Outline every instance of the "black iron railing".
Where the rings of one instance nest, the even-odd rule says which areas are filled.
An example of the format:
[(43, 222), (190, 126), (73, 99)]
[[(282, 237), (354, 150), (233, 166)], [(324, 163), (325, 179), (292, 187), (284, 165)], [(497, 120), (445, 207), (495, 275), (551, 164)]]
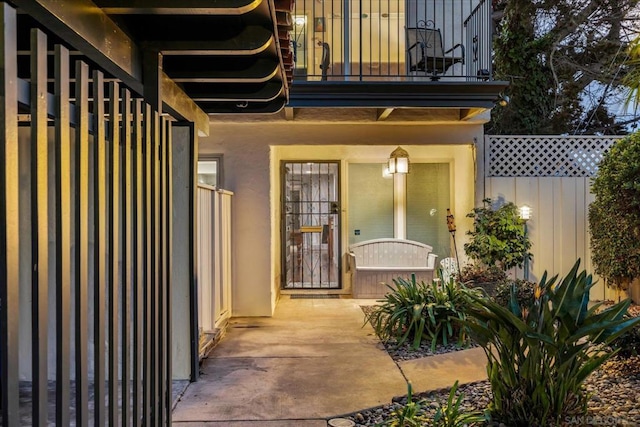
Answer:
[[(92, 69), (82, 59), (72, 62), (69, 50), (57, 43), (53, 48), (52, 67), (46, 66), (50, 49), (46, 35), (39, 29), (32, 29), (29, 52), (20, 54), (17, 11), (6, 3), (0, 3), (0, 246), (0, 424), (4, 426), (171, 425), (171, 290), (170, 286), (172, 190), (171, 122), (114, 80), (105, 81), (104, 70)], [(30, 69), (18, 70), (19, 55), (29, 56)], [(53, 80), (53, 94), (48, 93), (48, 79)], [(18, 111), (29, 112), (20, 118)]]
[(295, 3), (291, 41), (294, 49), (295, 67), (294, 80), (338, 81), (343, 80), (353, 81), (468, 80), (491, 80), (491, 3), (487, 0), (363, 0), (358, 1), (338, 0), (332, 1), (300, 0)]

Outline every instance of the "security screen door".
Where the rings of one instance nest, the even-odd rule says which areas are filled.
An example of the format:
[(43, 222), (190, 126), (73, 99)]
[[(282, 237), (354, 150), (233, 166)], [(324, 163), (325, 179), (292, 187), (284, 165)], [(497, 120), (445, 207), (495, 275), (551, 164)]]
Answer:
[(314, 162), (283, 162), (281, 171), (282, 193), (282, 243), (283, 289), (341, 289), (340, 242), (340, 224), (339, 163), (334, 161)]

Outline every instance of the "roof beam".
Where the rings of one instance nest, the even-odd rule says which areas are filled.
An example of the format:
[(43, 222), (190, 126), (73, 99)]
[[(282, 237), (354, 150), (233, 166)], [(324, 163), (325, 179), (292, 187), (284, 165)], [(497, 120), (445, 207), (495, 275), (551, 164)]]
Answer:
[(63, 1), (49, 0), (11, 0), (15, 5), (32, 16), (39, 22), (100, 66), (103, 70), (119, 79), (135, 92), (142, 95), (142, 67), (139, 49), (129, 37), (95, 4), (89, 0), (67, 0)]
[(267, 4), (267, 0), (218, 0), (214, 1), (208, 0), (112, 0), (108, 1), (99, 1), (100, 5), (105, 13), (114, 15), (119, 14), (157, 14), (180, 15), (242, 15), (253, 11), (262, 6)]
[(460, 120), (462, 121), (466, 121), (482, 113), (488, 109), (486, 108), (468, 108), (464, 109), (460, 109)]
[(284, 107), (284, 109), (285, 119), (288, 121), (294, 120), (295, 116), (295, 109), (291, 107)]
[(205, 136), (209, 136), (209, 120), (208, 116), (190, 97), (186, 95), (182, 89), (163, 72), (161, 74), (161, 90), (164, 109), (174, 116), (193, 122), (200, 135)]
[(385, 108), (383, 109), (377, 109), (376, 118), (377, 121), (383, 121), (387, 119), (392, 112), (393, 112), (394, 108)]
[[(140, 95), (144, 95), (142, 60), (142, 56), (138, 47), (102, 10), (89, 0), (13, 0), (14, 4), (32, 16), (63, 40), (68, 43), (107, 72), (120, 80), (133, 91)], [(174, 83), (164, 73), (161, 80), (161, 90), (163, 104), (168, 112), (178, 115), (182, 119), (195, 122), (198, 130), (208, 135), (209, 131), (208, 116)]]
[(252, 55), (256, 55), (265, 51), (271, 48), (275, 51), (275, 41), (273, 32), (268, 29), (261, 26), (248, 26), (243, 28), (241, 32), (231, 39), (219, 40), (195, 41), (186, 41), (182, 40), (170, 41), (149, 41), (144, 43), (145, 49), (150, 49), (158, 51), (166, 55), (229, 55), (233, 56)]

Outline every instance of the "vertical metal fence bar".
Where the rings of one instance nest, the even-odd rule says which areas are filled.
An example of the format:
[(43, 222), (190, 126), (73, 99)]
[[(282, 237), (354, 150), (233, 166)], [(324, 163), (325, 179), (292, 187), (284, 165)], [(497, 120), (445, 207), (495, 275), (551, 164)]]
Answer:
[(56, 341), (57, 352), (56, 361), (56, 424), (60, 426), (70, 425), (69, 411), (70, 401), (70, 310), (71, 288), (71, 144), (70, 136), (69, 79), (69, 50), (61, 45), (55, 45), (55, 75), (54, 90), (56, 106), (55, 128), (56, 184), (56, 195), (55, 200), (57, 212), (56, 221)]
[(158, 355), (160, 362), (158, 368), (159, 386), (159, 393), (160, 425), (164, 425), (166, 421), (166, 411), (167, 407), (166, 394), (166, 373), (165, 366), (167, 350), (165, 334), (167, 329), (166, 318), (166, 312), (165, 289), (167, 276), (166, 262), (167, 264), (166, 251), (166, 212), (165, 208), (166, 200), (166, 153), (165, 148), (167, 135), (166, 118), (161, 116), (160, 120), (159, 159), (160, 166), (159, 171), (159, 216), (160, 220), (159, 225), (160, 236), (159, 253), (159, 264), (160, 276), (158, 292), (159, 308), (159, 351)]
[(106, 270), (107, 266), (104, 258), (106, 251), (106, 151), (104, 108), (104, 77), (102, 72), (95, 70), (93, 74), (93, 104), (94, 126), (94, 152), (93, 159), (94, 181), (94, 309), (94, 410), (95, 426), (105, 426), (105, 328)]
[(143, 139), (142, 122), (142, 103), (140, 99), (135, 99), (133, 106), (133, 141), (134, 146), (133, 155), (133, 176), (135, 180), (132, 193), (133, 201), (133, 223), (134, 227), (133, 238), (133, 268), (134, 272), (133, 291), (133, 385), (133, 427), (139, 426), (144, 412), (142, 408), (142, 400), (143, 390), (142, 386), (144, 349), (143, 338), (144, 309), (143, 302), (144, 268), (144, 218), (143, 199), (144, 195), (143, 188), (143, 156), (142, 143)]
[(89, 110), (88, 102), (89, 74), (88, 65), (80, 61), (76, 61), (75, 88), (76, 125), (75, 130), (75, 163), (74, 167), (75, 181), (75, 314), (75, 370), (76, 392), (76, 426), (88, 426), (88, 289), (89, 273), (88, 269), (89, 255), (89, 230), (88, 226), (89, 216)]
[(165, 156), (166, 160), (165, 165), (166, 187), (165, 185), (166, 195), (165, 213), (166, 225), (166, 236), (165, 245), (166, 255), (165, 260), (167, 268), (166, 269), (165, 302), (166, 332), (166, 379), (167, 385), (166, 389), (167, 401), (167, 425), (171, 426), (172, 422), (171, 414), (173, 401), (172, 386), (172, 344), (171, 340), (172, 334), (171, 301), (172, 250), (172, 196), (172, 177), (173, 173), (172, 158), (172, 130), (171, 121), (166, 121), (166, 127)]
[(152, 129), (151, 147), (150, 145), (151, 157), (151, 216), (152, 222), (151, 229), (152, 235), (151, 239), (152, 243), (151, 250), (151, 267), (152, 271), (150, 284), (151, 288), (151, 309), (152, 313), (151, 326), (152, 333), (151, 340), (152, 351), (151, 358), (151, 373), (152, 419), (155, 425), (161, 425), (161, 420), (158, 411), (160, 404), (159, 398), (160, 392), (160, 387), (158, 375), (159, 365), (159, 285), (160, 278), (159, 271), (159, 248), (160, 240), (159, 229), (160, 227), (159, 220), (159, 141), (160, 137), (159, 132), (159, 115), (157, 111), (153, 111), (151, 119)]
[(190, 179), (189, 198), (189, 230), (188, 234), (189, 244), (189, 264), (188, 268), (190, 273), (189, 287), (190, 323), (190, 381), (197, 381), (199, 377), (199, 359), (198, 355), (199, 345), (198, 323), (199, 315), (199, 308), (197, 296), (198, 280), (198, 273), (197, 258), (198, 256), (197, 237), (199, 230), (198, 226), (197, 207), (197, 187), (198, 135), (193, 123), (189, 123), (189, 175)]
[(108, 284), (109, 293), (108, 304), (109, 342), (108, 351), (108, 396), (109, 408), (108, 415), (109, 425), (113, 426), (117, 425), (118, 413), (118, 331), (119, 324), (118, 319), (119, 281), (120, 215), (119, 196), (120, 184), (120, 150), (119, 83), (112, 80), (109, 84), (109, 116), (110, 152), (108, 167), (108, 176), (110, 183), (108, 194), (109, 215), (108, 234), (107, 240), (108, 244), (108, 266), (110, 270)]
[(131, 297), (133, 266), (132, 257), (136, 255), (132, 252), (132, 193), (131, 170), (132, 166), (131, 103), (130, 92), (123, 88), (122, 95), (122, 130), (123, 152), (123, 176), (121, 192), (123, 196), (123, 228), (124, 234), (122, 250), (122, 275), (121, 279), (122, 285), (122, 344), (121, 352), (122, 366), (122, 413), (121, 426), (126, 427), (130, 426), (130, 388), (131, 366), (130, 348), (131, 334)]
[(152, 345), (151, 340), (152, 336), (151, 327), (152, 322), (151, 299), (152, 294), (151, 290), (152, 282), (152, 224), (151, 217), (152, 213), (151, 192), (151, 163), (153, 150), (151, 136), (151, 109), (149, 105), (145, 104), (143, 123), (144, 125), (144, 160), (145, 164), (144, 171), (144, 193), (145, 241), (145, 277), (143, 282), (144, 286), (144, 296), (143, 296), (145, 308), (144, 313), (145, 320), (144, 325), (144, 340), (145, 345), (144, 350), (144, 380), (143, 384), (144, 392), (143, 404), (144, 412), (143, 421), (145, 425), (153, 423), (150, 417), (150, 409), (152, 405), (152, 368), (151, 363)]
[(0, 279), (4, 284), (0, 288), (0, 334), (3, 338), (0, 342), (0, 354), (1, 410), (4, 427), (16, 427), (20, 424), (19, 411), (18, 387), (19, 371), (19, 212), (19, 177), (17, 111), (18, 104), (17, 71), (17, 44), (16, 11), (6, 3), (0, 3), (0, 20), (2, 27), (0, 35), (0, 163), (3, 167), (0, 173)]
[(31, 82), (30, 86), (31, 96), (31, 225), (31, 248), (32, 316), (32, 372), (33, 404), (32, 409), (34, 426), (47, 426), (48, 398), (47, 346), (48, 340), (48, 242), (49, 238), (48, 219), (48, 155), (47, 120), (47, 46), (46, 35), (38, 29), (31, 29)]

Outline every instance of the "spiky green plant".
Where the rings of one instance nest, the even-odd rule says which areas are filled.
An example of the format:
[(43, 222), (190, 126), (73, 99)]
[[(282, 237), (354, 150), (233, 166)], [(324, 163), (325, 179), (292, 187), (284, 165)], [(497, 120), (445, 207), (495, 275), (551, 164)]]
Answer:
[(465, 307), (469, 300), (465, 297), (470, 291), (453, 281), (443, 284), (433, 281), (429, 286), (423, 282), (417, 282), (413, 274), (410, 281), (402, 278), (394, 279), (395, 289), (389, 285), (390, 292), (386, 294), (380, 305), (374, 307), (364, 320), (370, 322), (380, 339), (386, 342), (394, 338), (399, 346), (409, 341), (414, 349), (419, 348), (423, 340), (430, 342), (433, 351), (439, 343), (446, 344), (457, 340), (460, 345), (466, 340), (465, 330), (461, 327), (460, 320), (465, 318)]
[(411, 280), (395, 279), (396, 288), (389, 286), (390, 292), (386, 294), (380, 305), (374, 307), (372, 311), (366, 316), (365, 320), (370, 322), (380, 339), (385, 342), (395, 338), (399, 347), (408, 340), (412, 342), (414, 347), (418, 348), (425, 335), (426, 320), (422, 312), (430, 300), (429, 289), (423, 282), (418, 283), (412, 274)]
[(460, 407), (464, 396), (461, 392), (456, 399), (456, 395), (458, 388), (458, 381), (456, 381), (451, 389), (446, 402), (444, 403), (440, 403), (433, 420), (433, 427), (457, 427), (470, 426), (487, 421), (487, 417), (479, 412), (470, 412), (462, 411)]
[(408, 391), (407, 398), (407, 403), (401, 407), (393, 411), (392, 416), (381, 425), (387, 427), (419, 427), (423, 426), (426, 420), (426, 417), (423, 412), (422, 405), (423, 401), (413, 401), (412, 385), (410, 381), (407, 381), (407, 387)]
[(607, 347), (613, 340), (640, 322), (640, 318), (634, 319), (624, 318), (631, 301), (623, 301), (599, 312), (598, 305), (589, 308), (589, 290), (593, 285), (592, 276), (583, 271), (578, 273), (579, 259), (567, 276), (556, 285), (557, 275), (548, 280), (546, 272), (535, 290), (533, 303), (523, 311), (513, 296), (508, 307), (503, 307), (493, 301), (471, 295), (473, 302), (468, 312), (469, 319), (467, 323), (472, 337), (484, 350), (488, 361), (487, 370), (493, 394), (493, 400), (490, 407), (492, 418), (511, 426), (526, 426), (559, 425), (566, 416), (585, 414), (588, 397), (582, 387), (584, 380), (614, 354)]

